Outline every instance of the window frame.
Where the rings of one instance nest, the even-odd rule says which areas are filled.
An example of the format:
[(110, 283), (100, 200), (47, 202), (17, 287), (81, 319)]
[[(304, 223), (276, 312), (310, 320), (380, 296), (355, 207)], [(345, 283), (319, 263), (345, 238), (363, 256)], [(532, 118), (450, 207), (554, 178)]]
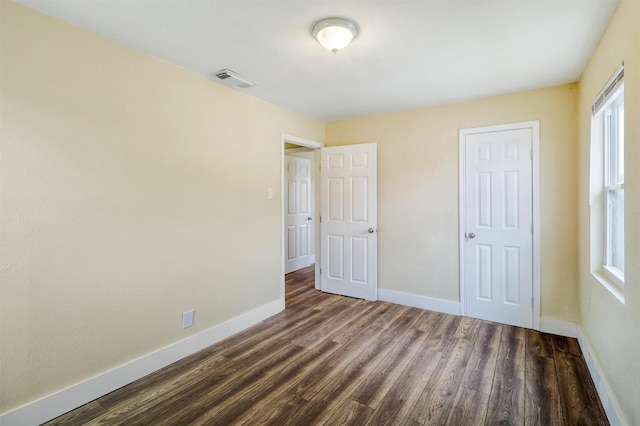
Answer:
[(619, 113), (621, 108), (623, 112), (622, 120), (624, 132), (624, 83), (622, 82), (616, 89), (597, 114), (603, 114), (604, 126), (604, 183), (603, 187), (604, 197), (604, 256), (602, 268), (606, 277), (620, 287), (624, 289), (625, 277), (624, 228), (624, 203), (622, 214), (622, 243), (623, 247), (622, 258), (623, 266), (622, 270), (614, 265), (613, 231), (613, 210), (612, 193), (621, 191), (624, 195), (624, 174), (621, 178), (618, 167), (620, 156), (624, 162), (624, 134), (620, 135)]
[[(589, 225), (589, 255), (590, 271), (593, 277), (621, 303), (625, 304), (625, 288), (624, 271), (626, 264), (624, 249), (624, 127), (624, 63), (622, 63), (593, 101), (591, 109), (590, 161), (589, 180), (589, 204), (590, 208)], [(620, 119), (621, 126), (617, 125), (612, 115), (620, 113), (614, 111), (621, 106), (621, 115), (617, 115)], [(617, 247), (621, 250), (621, 256), (612, 256)], [(620, 214), (615, 216), (617, 220), (613, 221), (612, 208)], [(612, 152), (612, 142), (614, 148), (620, 150)], [(619, 166), (620, 170), (615, 169)]]

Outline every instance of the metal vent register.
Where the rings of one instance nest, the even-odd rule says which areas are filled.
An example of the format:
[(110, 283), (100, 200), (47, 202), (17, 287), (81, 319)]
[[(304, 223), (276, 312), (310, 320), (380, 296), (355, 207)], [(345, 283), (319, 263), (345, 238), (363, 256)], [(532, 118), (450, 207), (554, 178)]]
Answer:
[(256, 82), (235, 72), (228, 69), (223, 69), (212, 74), (212, 79), (226, 86), (237, 89), (243, 89), (248, 88), (257, 84)]

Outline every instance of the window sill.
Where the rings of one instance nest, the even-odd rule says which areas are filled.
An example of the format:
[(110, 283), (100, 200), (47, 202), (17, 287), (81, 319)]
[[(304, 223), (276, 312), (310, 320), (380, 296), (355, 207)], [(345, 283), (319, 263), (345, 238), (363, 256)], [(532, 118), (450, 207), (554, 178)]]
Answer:
[(592, 275), (602, 284), (604, 288), (608, 290), (620, 303), (625, 304), (625, 297), (621, 287), (618, 283), (617, 283), (606, 274), (602, 271), (603, 272), (592, 272)]
[(603, 269), (602, 273), (609, 281), (618, 286), (620, 290), (624, 290), (624, 274), (622, 273), (616, 268), (605, 265), (601, 268)]

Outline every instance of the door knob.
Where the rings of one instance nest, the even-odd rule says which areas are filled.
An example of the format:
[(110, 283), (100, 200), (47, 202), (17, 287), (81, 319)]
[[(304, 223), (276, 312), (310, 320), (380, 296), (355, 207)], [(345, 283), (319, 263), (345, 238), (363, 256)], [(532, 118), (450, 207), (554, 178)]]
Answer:
[(367, 232), (370, 234), (372, 234), (376, 231), (372, 228), (369, 228)]
[(308, 217), (307, 220), (310, 221), (312, 220), (312, 217)]
[(466, 236), (468, 239), (472, 239), (476, 237), (475, 233), (471, 232), (469, 233), (467, 233)]

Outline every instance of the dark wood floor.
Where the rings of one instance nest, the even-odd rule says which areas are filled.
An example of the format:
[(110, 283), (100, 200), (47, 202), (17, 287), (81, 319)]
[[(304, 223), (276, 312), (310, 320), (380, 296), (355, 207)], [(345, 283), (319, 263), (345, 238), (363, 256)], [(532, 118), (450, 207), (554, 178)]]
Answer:
[(47, 424), (81, 425), (86, 424), (117, 425), (232, 425), (237, 424), (268, 425), (421, 425), (600, 425), (608, 423), (576, 340), (470, 318), (454, 316), (381, 302), (370, 302), (321, 293), (313, 289), (313, 268), (307, 268), (286, 276), (287, 299), (285, 311), (253, 327), (58, 418)]

